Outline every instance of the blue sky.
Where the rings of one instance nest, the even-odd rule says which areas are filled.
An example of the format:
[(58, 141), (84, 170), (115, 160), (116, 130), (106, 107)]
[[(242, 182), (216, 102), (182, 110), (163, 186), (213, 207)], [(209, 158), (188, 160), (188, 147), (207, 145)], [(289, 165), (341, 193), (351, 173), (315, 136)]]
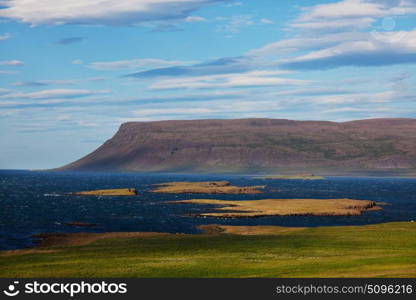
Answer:
[(302, 120), (321, 120), (344, 121), (368, 118), (393, 117), (416, 117), (415, 95), (416, 45), (416, 0), (377, 0), (289, 1), (261, 0), (254, 1), (200, 0), (68, 0), (64, 2), (53, 0), (0, 0), (0, 168), (50, 168), (59, 166), (79, 158), (93, 150), (113, 135), (122, 122), (177, 119), (269, 117)]

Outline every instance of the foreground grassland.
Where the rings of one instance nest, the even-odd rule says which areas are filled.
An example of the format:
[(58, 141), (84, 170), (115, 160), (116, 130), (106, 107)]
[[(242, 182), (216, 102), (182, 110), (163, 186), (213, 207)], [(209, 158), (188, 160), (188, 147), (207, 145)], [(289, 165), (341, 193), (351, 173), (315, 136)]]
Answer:
[(206, 204), (222, 206), (214, 209), (218, 212), (211, 212), (196, 214), (199, 216), (211, 217), (230, 218), (260, 217), (269, 216), (287, 216), (302, 215), (325, 216), (347, 216), (360, 215), (363, 211), (372, 210), (378, 210), (383, 209), (375, 204), (377, 202), (366, 200), (340, 199), (269, 199), (255, 200), (233, 201), (210, 199), (193, 199), (185, 200), (173, 201), (169, 203), (196, 204)]
[(0, 277), (416, 277), (416, 223), (403, 222), (361, 226), (306, 228), (288, 228), (264, 226), (252, 227), (212, 226), (204, 227), (210, 234), (193, 235), (127, 234), (117, 237), (116, 233), (100, 238), (96, 235), (88, 241), (82, 240), (82, 236), (76, 237), (77, 243), (66, 243), (66, 246), (52, 246), (35, 249), (0, 252)]
[(261, 189), (265, 186), (253, 186), (243, 187), (233, 186), (227, 181), (208, 181), (206, 182), (171, 182), (159, 184), (154, 185), (157, 187), (150, 191), (152, 192), (161, 193), (179, 194), (183, 193), (202, 194), (255, 194), (262, 193)]

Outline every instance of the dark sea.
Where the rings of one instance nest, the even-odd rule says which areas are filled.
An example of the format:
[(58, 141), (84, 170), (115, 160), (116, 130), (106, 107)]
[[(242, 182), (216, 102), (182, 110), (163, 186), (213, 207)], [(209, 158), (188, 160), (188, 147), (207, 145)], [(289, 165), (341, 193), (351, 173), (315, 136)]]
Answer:
[[(62, 232), (103, 232), (136, 231), (198, 233), (196, 226), (204, 224), (255, 225), (311, 226), (359, 225), (395, 221), (405, 221), (416, 220), (416, 179), (398, 178), (356, 178), (336, 177), (313, 181), (295, 180), (268, 180), (256, 179), (243, 175), (177, 175), (161, 174), (40, 172), (0, 170), (0, 249), (15, 249), (33, 246), (33, 235), (39, 233)], [(211, 198), (229, 200), (244, 200), (274, 198), (343, 198), (370, 200), (390, 203), (383, 210), (366, 212), (359, 216), (329, 216), (325, 217), (307, 216), (270, 217), (247, 219), (232, 219), (200, 218), (189, 215), (208, 210), (213, 206), (194, 204), (167, 204), (168, 201), (194, 198)], [(242, 186), (253, 185), (267, 185), (265, 193), (252, 195), (178, 195), (151, 193), (147, 192), (153, 184), (174, 181), (206, 181), (208, 180), (228, 180), (234, 185)], [(87, 190), (137, 187), (139, 196), (123, 197), (70, 196), (65, 193)], [(66, 226), (65, 222), (95, 223), (95, 227), (81, 228)]]

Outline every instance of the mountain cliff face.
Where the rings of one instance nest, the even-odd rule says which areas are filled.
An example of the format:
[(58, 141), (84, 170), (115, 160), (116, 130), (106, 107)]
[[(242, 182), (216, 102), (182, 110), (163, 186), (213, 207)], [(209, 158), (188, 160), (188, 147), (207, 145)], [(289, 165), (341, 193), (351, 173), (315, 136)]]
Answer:
[(132, 122), (122, 124), (117, 133), (95, 151), (79, 160), (60, 168), (59, 170), (90, 171), (152, 171), (187, 172), (271, 172), (317, 170), (383, 170), (412, 169), (416, 168), (416, 119), (373, 119), (340, 123), (321, 121), (297, 121), (273, 119), (237, 119), (233, 120), (196, 120), (178, 121)]

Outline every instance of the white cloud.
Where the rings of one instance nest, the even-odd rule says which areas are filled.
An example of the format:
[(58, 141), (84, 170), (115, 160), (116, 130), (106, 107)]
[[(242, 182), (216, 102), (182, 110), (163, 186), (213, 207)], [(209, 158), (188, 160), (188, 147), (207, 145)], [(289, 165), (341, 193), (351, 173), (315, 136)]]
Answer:
[(255, 23), (250, 15), (235, 15), (235, 16), (220, 18), (227, 22), (224, 26), (219, 26), (219, 30), (229, 32), (235, 34), (240, 32), (243, 28), (248, 27), (255, 24)]
[(141, 121), (175, 119), (193, 119), (219, 117), (230, 118), (253, 117), (266, 117), (298, 119), (305, 119), (305, 112), (307, 112), (308, 118), (319, 120), (319, 119), (336, 120), (340, 118), (339, 114), (345, 113), (349, 115), (342, 118), (345, 120), (351, 120), (355, 118), (360, 118), (362, 113), (377, 113), (390, 112), (394, 107), (392, 100), (396, 100), (394, 93), (390, 91), (378, 93), (357, 93), (345, 95), (315, 96), (286, 97), (282, 95), (277, 96), (273, 93), (250, 93), (238, 99), (228, 99), (211, 101), (195, 102), (190, 103), (186, 101), (160, 104), (153, 104), (131, 111), (131, 117), (121, 119), (120, 121)]
[(240, 1), (236, 2), (233, 2), (224, 4), (223, 6), (226, 7), (230, 8), (231, 7), (241, 6), (242, 4), (242, 2), (238, 2)]
[(264, 46), (260, 48), (251, 50), (248, 54), (256, 57), (273, 56), (280, 58), (277, 64), (281, 69), (305, 70), (308, 69), (325, 69), (343, 66), (375, 66), (416, 63), (416, 30), (410, 31), (395, 31), (379, 32), (374, 30), (370, 32), (345, 32), (304, 36), (278, 41)]
[(64, 5), (62, 1), (50, 0), (7, 0), (9, 1), (1, 1), (5, 8), (0, 9), (0, 18), (7, 18), (30, 24), (34, 26), (39, 25), (53, 25), (70, 24), (93, 25), (135, 25), (148, 22), (176, 20), (182, 20), (189, 16), (190, 13), (204, 6), (220, 1), (222, 0), (105, 0), (66, 0)]
[(75, 65), (79, 65), (84, 63), (83, 62), (81, 59), (76, 59), (71, 62), (71, 63)]
[(332, 31), (345, 28), (354, 29), (361, 29), (369, 27), (374, 24), (377, 18), (392, 16), (399, 16), (407, 14), (412, 14), (416, 13), (416, 4), (414, 1), (398, 0), (387, 0), (383, 1), (377, 0), (344, 0), (335, 3), (319, 4), (314, 6), (302, 8), (303, 13), (289, 26), (302, 29)]
[(17, 74), (18, 72), (14, 70), (0, 70), (0, 74), (5, 74), (10, 75)]
[(136, 72), (126, 75), (126, 76), (134, 78), (146, 78), (169, 77), (179, 77), (177, 76), (185, 77), (198, 76), (213, 75), (237, 73), (243, 73), (255, 70), (276, 69), (276, 63), (256, 57), (242, 56), (238, 57), (224, 57), (202, 62), (196, 63), (186, 66), (181, 65), (162, 68), (159, 67), (143, 71)]
[[(249, 54), (262, 56), (267, 55), (272, 55), (293, 54), (300, 50), (323, 50), (328, 48), (337, 46), (345, 42), (363, 41), (374, 38), (387, 44), (395, 43), (404, 38), (408, 38), (408, 33), (395, 31), (397, 21), (396, 17), (409, 16), (416, 13), (416, 1), (412, 0), (344, 0), (337, 2), (322, 4), (301, 8), (302, 12), (300, 16), (293, 22), (289, 24), (290, 28), (297, 30), (297, 36), (293, 38), (278, 41), (250, 51)], [(375, 23), (384, 17), (382, 26), (375, 27)], [(370, 30), (372, 34), (367, 33)]]
[(60, 85), (75, 85), (87, 82), (94, 82), (106, 80), (106, 78), (102, 77), (90, 77), (92, 78), (75, 79), (55, 80), (45, 80), (25, 81), (20, 81), (13, 83), (13, 85), (18, 86), (29, 86), (34, 87), (39, 86)]
[(198, 16), (189, 16), (185, 18), (185, 21), (188, 22), (202, 22), (206, 21), (206, 18)]
[(290, 85), (300, 85), (308, 83), (308, 81), (275, 77), (277, 75), (285, 72), (280, 71), (251, 71), (253, 72), (241, 73), (221, 74), (201, 76), (188, 77), (165, 79), (155, 82), (149, 88), (155, 90), (176, 89), (201, 89), (247, 87), (273, 86)]
[(213, 101), (194, 103), (189, 103), (185, 102), (160, 105), (154, 105), (135, 110), (131, 112), (131, 117), (119, 119), (121, 122), (134, 121), (164, 120), (169, 119), (194, 119), (218, 117), (232, 118), (233, 117), (265, 117), (273, 115), (278, 110), (282, 108), (281, 104), (275, 101), (262, 101), (240, 100), (228, 101)]
[(83, 127), (97, 127), (98, 125), (97, 123), (86, 121), (80, 121), (76, 122), (79, 123), (77, 124)]
[(11, 36), (11, 34), (9, 33), (3, 33), (5, 34), (0, 34), (0, 42), (2, 40), (6, 40), (10, 38)]
[(22, 61), (16, 60), (9, 60), (7, 61), (0, 61), (0, 66), (20, 66), (24, 64)]
[(60, 114), (62, 115), (58, 115), (56, 119), (58, 121), (68, 121), (72, 119), (72, 116), (69, 114)]
[(318, 19), (335, 19), (344, 18), (367, 17), (377, 17), (382, 16), (387, 14), (385, 7), (380, 3), (372, 2), (374, 3), (363, 0), (346, 0), (338, 2), (325, 4), (321, 4), (310, 7), (304, 8), (302, 9), (306, 12), (297, 20), (300, 21), (312, 21)]
[(262, 18), (261, 20), (260, 18), (260, 22), (264, 24), (274, 24), (275, 22), (271, 20), (266, 18)]
[(302, 36), (290, 39), (281, 40), (264, 46), (260, 48), (251, 50), (248, 54), (257, 56), (278, 55), (285, 53), (292, 52), (300, 50), (319, 48), (331, 46), (338, 44), (342, 42), (354, 40), (368, 37), (368, 34), (364, 33), (354, 32), (343, 32), (345, 33), (327, 34), (317, 35), (304, 37)]
[(340, 104), (355, 103), (359, 104), (368, 103), (387, 103), (393, 101), (398, 95), (392, 91), (384, 91), (386, 92), (374, 93), (358, 93), (339, 95), (329, 95), (306, 98), (307, 101), (312, 102), (319, 104)]
[(132, 112), (133, 115), (138, 116), (158, 115), (162, 114), (166, 115), (177, 114), (203, 114), (212, 113), (212, 109), (206, 108), (200, 108), (196, 107), (186, 108), (183, 107), (179, 108), (167, 108), (163, 109), (159, 108), (152, 108), (136, 110)]
[[(416, 63), (416, 30), (407, 32), (392, 32), (384, 36), (384, 40), (367, 32), (365, 38), (342, 42), (337, 45), (310, 52), (310, 53), (293, 58), (283, 60), (280, 65), (282, 68), (297, 69), (324, 69), (343, 66), (370, 66), (389, 65), (409, 63)], [(404, 37), (399, 39), (396, 37)]]
[(331, 113), (350, 112), (364, 112), (368, 113), (379, 112), (387, 112), (391, 110), (391, 108), (389, 107), (370, 107), (366, 108), (358, 107), (341, 107), (339, 108), (335, 108), (326, 110), (325, 112), (327, 113)]
[(100, 94), (107, 94), (112, 91), (107, 90), (103, 90), (93, 91), (89, 90), (69, 89), (52, 89), (50, 90), (45, 90), (27, 93), (23, 93), (17, 92), (4, 95), (0, 96), (0, 99), (40, 99), (63, 98), (75, 98), (88, 96)]
[(302, 29), (314, 30), (335, 31), (342, 29), (362, 29), (367, 28), (373, 24), (377, 20), (373, 18), (366, 17), (358, 19), (340, 19), (321, 21), (308, 22), (296, 23), (291, 24), (291, 27)]
[(0, 88), (0, 94), (6, 94), (10, 92), (12, 92), (8, 89)]
[(137, 59), (116, 61), (102, 62), (95, 62), (88, 64), (89, 68), (97, 70), (115, 70), (136, 69), (150, 69), (163, 67), (181, 65), (185, 65), (193, 62), (175, 61), (170, 61), (161, 59), (147, 58), (145, 59)]

